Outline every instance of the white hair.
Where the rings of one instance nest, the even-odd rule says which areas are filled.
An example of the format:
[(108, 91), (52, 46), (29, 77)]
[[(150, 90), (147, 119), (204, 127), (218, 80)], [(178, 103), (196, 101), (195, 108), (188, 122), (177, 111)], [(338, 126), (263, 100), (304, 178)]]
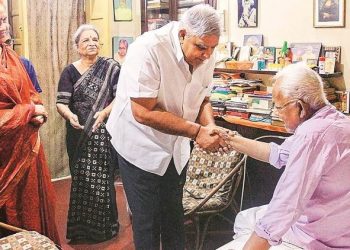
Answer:
[(207, 4), (200, 4), (192, 7), (185, 12), (180, 21), (180, 29), (183, 28), (186, 30), (188, 36), (196, 36), (200, 37), (204, 36), (213, 35), (220, 36), (220, 20), (219, 16), (214, 8)]
[(279, 84), (279, 89), (282, 95), (288, 98), (301, 100), (305, 103), (309, 104), (311, 109), (316, 110), (320, 109), (324, 104), (328, 104), (323, 88), (323, 83), (321, 77), (314, 71), (304, 63), (300, 63), (292, 64), (286, 67), (276, 75), (273, 79), (273, 81)]
[(81, 34), (85, 31), (89, 30), (93, 30), (97, 35), (98, 39), (99, 37), (99, 33), (96, 28), (96, 27), (90, 24), (84, 24), (80, 25), (76, 31), (73, 36), (73, 41), (76, 47), (78, 45), (80, 38)]

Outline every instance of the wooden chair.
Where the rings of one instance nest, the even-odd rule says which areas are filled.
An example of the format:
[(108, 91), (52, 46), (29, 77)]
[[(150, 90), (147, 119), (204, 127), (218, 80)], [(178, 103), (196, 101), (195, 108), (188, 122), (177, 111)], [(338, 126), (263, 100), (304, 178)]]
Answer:
[(233, 199), (239, 185), (243, 171), (244, 155), (235, 151), (228, 153), (208, 153), (202, 150), (195, 144), (189, 161), (184, 192), (183, 203), (185, 214), (185, 224), (194, 223), (196, 230), (196, 238), (195, 249), (202, 249), (210, 221), (217, 216), (222, 218), (233, 225), (233, 221), (222, 214), (222, 212), (232, 205), (236, 213), (239, 209)]

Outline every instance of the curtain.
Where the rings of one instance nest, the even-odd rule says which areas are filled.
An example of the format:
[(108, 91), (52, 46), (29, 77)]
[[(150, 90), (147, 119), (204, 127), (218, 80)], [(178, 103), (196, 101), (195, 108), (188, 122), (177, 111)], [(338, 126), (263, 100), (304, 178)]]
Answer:
[(49, 117), (48, 121), (41, 129), (40, 133), (49, 167), (53, 178), (61, 177), (69, 175), (68, 158), (66, 153), (65, 136), (66, 135), (65, 122), (61, 116), (56, 112), (56, 99), (57, 87), (60, 75), (64, 67), (69, 64), (78, 59), (77, 54), (73, 47), (72, 36), (81, 23), (85, 23), (84, 0), (27, 0), (28, 22), (29, 46), (29, 56), (35, 68), (40, 85), (43, 91), (41, 95), (45, 106), (49, 113)]

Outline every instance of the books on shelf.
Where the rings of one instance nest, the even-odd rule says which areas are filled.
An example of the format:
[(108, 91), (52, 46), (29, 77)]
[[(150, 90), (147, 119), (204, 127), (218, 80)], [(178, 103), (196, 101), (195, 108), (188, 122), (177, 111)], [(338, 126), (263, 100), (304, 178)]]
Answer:
[(350, 107), (349, 109), (350, 101), (350, 91), (335, 91), (336, 94), (340, 103), (340, 107), (339, 107), (341, 112), (348, 114), (350, 113)]

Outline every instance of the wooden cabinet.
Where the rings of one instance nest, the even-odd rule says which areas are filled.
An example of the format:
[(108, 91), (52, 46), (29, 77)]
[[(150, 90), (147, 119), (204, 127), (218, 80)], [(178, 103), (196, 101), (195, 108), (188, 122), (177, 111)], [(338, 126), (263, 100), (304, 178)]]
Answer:
[(182, 14), (189, 8), (195, 5), (203, 3), (209, 4), (216, 8), (216, 0), (141, 0), (141, 32), (143, 33), (147, 31), (159, 28), (171, 21), (180, 19)]

